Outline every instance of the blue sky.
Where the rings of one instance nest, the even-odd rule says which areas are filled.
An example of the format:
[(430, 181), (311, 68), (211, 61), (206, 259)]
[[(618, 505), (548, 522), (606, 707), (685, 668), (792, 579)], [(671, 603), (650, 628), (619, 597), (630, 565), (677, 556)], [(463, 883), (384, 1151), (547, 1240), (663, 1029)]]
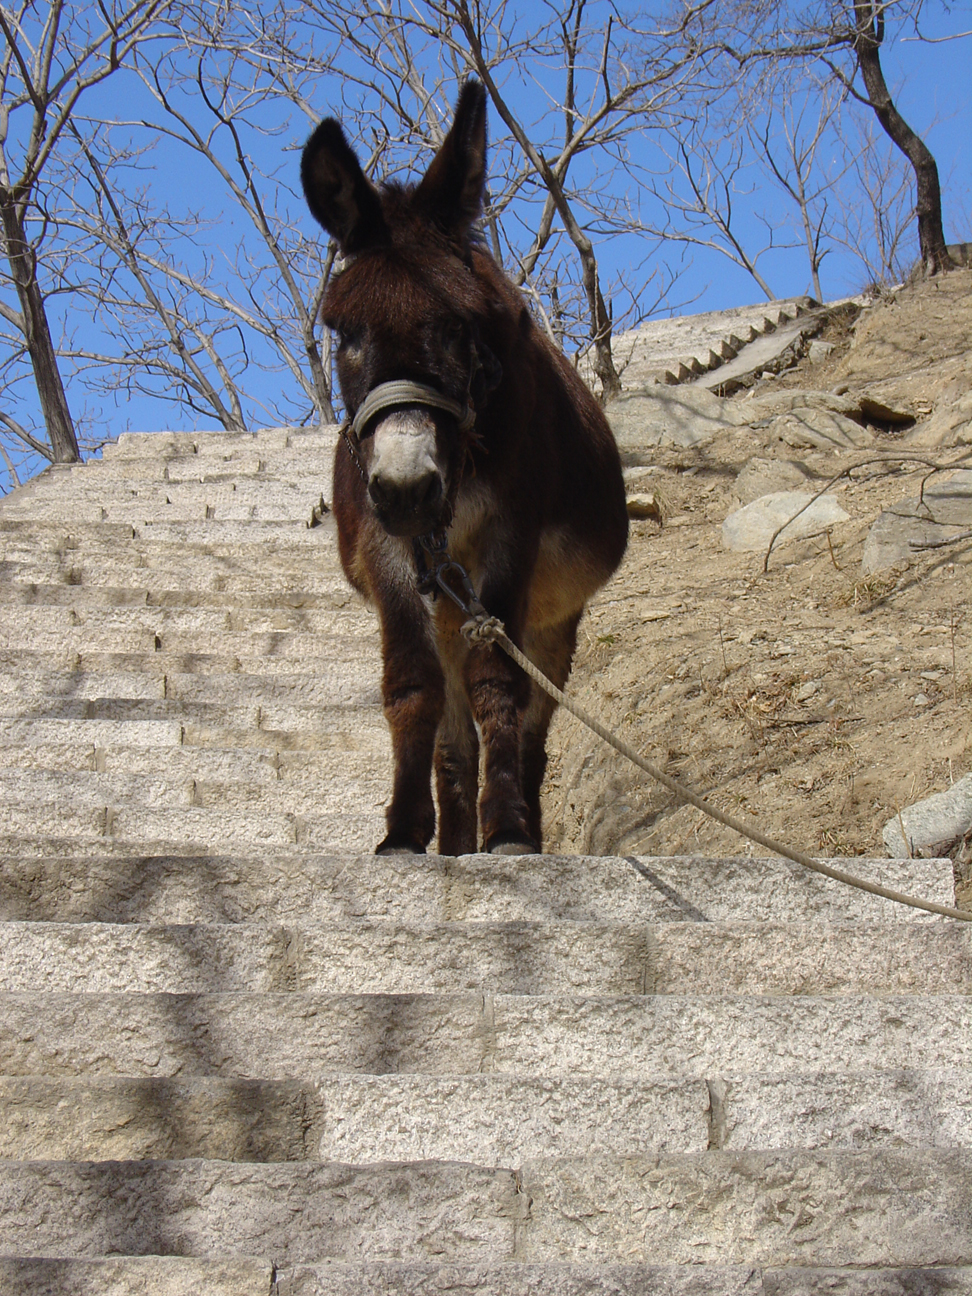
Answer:
[[(972, 37), (940, 39), (972, 28), (972, 4), (963, 4), (948, 11), (941, 4), (929, 7), (922, 24), (923, 34), (942, 43), (927, 43), (907, 38), (911, 33), (890, 31), (881, 55), (886, 77), (905, 118), (928, 142), (937, 159), (943, 184), (945, 233), (948, 241), (972, 241)], [(666, 244), (656, 247), (642, 238), (626, 237), (597, 246), (603, 281), (609, 287), (615, 276), (636, 266), (642, 282), (664, 260), (679, 266), (680, 277), (659, 312), (716, 310), (759, 301), (762, 295), (752, 277), (715, 252)], [(162, 145), (155, 150), (143, 179), (153, 197), (196, 208), (211, 226), (210, 247), (217, 262), (228, 257), (246, 225), (204, 163)], [(88, 416), (93, 427), (111, 432), (216, 426), (213, 420), (148, 396), (93, 395), (73, 381), (69, 393), (73, 409)], [(272, 140), (253, 135), (247, 142), (268, 171), (275, 170), (288, 189), (296, 192), (300, 145), (310, 129), (309, 119), (295, 109)], [(759, 264), (777, 296), (794, 296), (811, 290), (805, 250), (782, 250), (769, 253)], [(824, 263), (821, 294), (829, 300), (861, 290), (867, 278), (855, 258), (836, 249)], [(140, 95), (120, 78), (107, 83), (99, 95), (119, 117), (135, 116)], [(750, 208), (748, 236), (756, 238), (755, 214), (760, 207), (772, 221), (782, 207), (770, 187), (761, 180), (751, 182)], [(334, 78), (315, 87), (314, 110), (323, 114), (333, 111), (341, 89)], [(251, 365), (249, 372), (255, 387), (272, 398), (281, 380)], [(293, 209), (306, 236), (317, 237), (320, 233), (296, 196)], [(519, 69), (528, 95), (533, 68)], [(917, 237), (912, 228), (909, 256), (917, 256)], [(253, 413), (254, 425), (268, 420)], [(525, 10), (537, 0), (526, 0)]]

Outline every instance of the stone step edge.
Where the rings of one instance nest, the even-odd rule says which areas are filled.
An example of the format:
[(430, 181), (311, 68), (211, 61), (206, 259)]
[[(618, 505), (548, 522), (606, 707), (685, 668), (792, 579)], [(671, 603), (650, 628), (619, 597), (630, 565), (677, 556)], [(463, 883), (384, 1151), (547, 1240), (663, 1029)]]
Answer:
[[(8, 1235), (30, 1238), (38, 1250), (94, 1257), (105, 1254), (237, 1255), (248, 1243), (258, 1255), (270, 1250), (282, 1265), (313, 1261), (323, 1253), (338, 1259), (426, 1261), (429, 1254), (492, 1265), (512, 1259), (558, 1262), (584, 1254), (603, 1262), (672, 1265), (710, 1263), (767, 1267), (884, 1264), (893, 1258), (901, 1268), (966, 1267), (972, 1262), (968, 1204), (972, 1151), (886, 1149), (820, 1152), (729, 1153), (717, 1151), (669, 1156), (534, 1158), (517, 1170), (459, 1162), (383, 1163), (362, 1166), (327, 1161), (230, 1167), (224, 1162), (0, 1162), (0, 1193)], [(814, 1203), (813, 1228), (794, 1238), (794, 1217), (803, 1222), (809, 1200)], [(737, 1216), (745, 1231), (725, 1228)]]
[(774, 1296), (909, 1296), (934, 1292), (936, 1296), (968, 1296), (972, 1291), (972, 1267), (826, 1269), (704, 1265), (666, 1266), (548, 1262), (532, 1264), (515, 1261), (491, 1264), (381, 1261), (348, 1262), (324, 1260), (277, 1268), (270, 1259), (246, 1257), (204, 1260), (170, 1256), (110, 1257), (89, 1260), (0, 1255), (0, 1290), (42, 1296), (178, 1296), (346, 1296), (422, 1296), (433, 1291), (444, 1296), (460, 1296), (475, 1291), (480, 1296), (646, 1296)]
[[(810, 1072), (779, 1076), (760, 1072), (701, 1077), (591, 1075), (538, 1078), (528, 1075), (395, 1076), (337, 1072), (318, 1079), (276, 1080), (213, 1078), (68, 1078), (40, 1075), (0, 1076), (0, 1127), (4, 1160), (221, 1160), (240, 1165), (330, 1160), (360, 1164), (441, 1159), (516, 1166), (546, 1154), (564, 1113), (580, 1124), (576, 1137), (560, 1135), (560, 1157), (591, 1155), (590, 1131), (605, 1103), (618, 1103), (608, 1137), (597, 1139), (596, 1156), (668, 1156), (722, 1150), (732, 1154), (877, 1149), (972, 1150), (972, 1104), (956, 1096), (968, 1094), (972, 1069), (932, 1068), (924, 1071)], [(375, 1120), (391, 1109), (399, 1122), (391, 1134), (358, 1134), (363, 1112)], [(522, 1113), (529, 1112), (541, 1093), (549, 1118), (526, 1130)]]

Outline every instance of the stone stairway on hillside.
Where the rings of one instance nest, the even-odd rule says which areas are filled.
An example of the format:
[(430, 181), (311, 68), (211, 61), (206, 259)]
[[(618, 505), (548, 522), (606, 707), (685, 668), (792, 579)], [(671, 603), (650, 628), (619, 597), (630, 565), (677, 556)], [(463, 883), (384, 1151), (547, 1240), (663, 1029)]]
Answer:
[[(425, 1296), (474, 1292), (497, 1296), (970, 1296), (972, 1285), (972, 972), (969, 929), (842, 888), (780, 860), (373, 857), (390, 775), (374, 618), (352, 598), (338, 571), (331, 520), (318, 506), (327, 486), (334, 431), (128, 436), (88, 466), (50, 471), (0, 506), (0, 1291), (55, 1296)], [(854, 870), (952, 904), (949, 860), (854, 861)]]
[[(769, 301), (728, 310), (676, 316), (669, 319), (649, 319), (634, 329), (615, 334), (612, 344), (614, 357), (625, 390), (632, 391), (659, 383), (670, 385), (696, 381), (708, 386), (721, 386), (726, 375), (734, 370), (744, 374), (750, 366), (745, 362), (752, 344), (780, 332), (780, 350), (793, 343), (799, 332), (812, 332), (822, 328), (830, 313), (844, 304), (838, 301), (823, 307), (807, 296)], [(582, 370), (587, 381), (594, 382), (593, 364), (589, 356)]]

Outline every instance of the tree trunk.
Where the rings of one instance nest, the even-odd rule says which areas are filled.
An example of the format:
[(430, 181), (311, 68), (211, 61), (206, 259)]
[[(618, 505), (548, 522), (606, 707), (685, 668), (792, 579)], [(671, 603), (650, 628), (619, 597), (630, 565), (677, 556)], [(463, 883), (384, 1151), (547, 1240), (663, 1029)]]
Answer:
[(878, 0), (854, 0), (855, 36), (854, 49), (871, 105), (882, 127), (894, 143), (907, 157), (915, 172), (917, 192), (916, 205), (921, 256), (927, 276), (950, 270), (953, 265), (947, 251), (943, 229), (941, 193), (937, 164), (930, 150), (899, 113), (888, 90), (880, 63), (879, 49), (884, 37), (884, 19)]
[(0, 192), (0, 214), (6, 251), (24, 322), (25, 341), (32, 365), (38, 395), (51, 447), (53, 461), (57, 463), (79, 462), (81, 456), (58, 365), (43, 298), (36, 276), (36, 259), (25, 233), (21, 210), (10, 191)]

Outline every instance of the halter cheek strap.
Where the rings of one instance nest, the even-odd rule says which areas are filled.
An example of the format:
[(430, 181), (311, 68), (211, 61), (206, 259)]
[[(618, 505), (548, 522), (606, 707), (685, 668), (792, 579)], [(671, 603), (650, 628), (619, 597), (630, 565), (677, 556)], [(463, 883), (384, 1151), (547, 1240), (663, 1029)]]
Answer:
[(470, 405), (462, 405), (427, 385), (405, 380), (396, 380), (380, 384), (371, 390), (359, 408), (351, 424), (355, 436), (360, 439), (366, 425), (376, 414), (385, 409), (406, 404), (418, 404), (444, 411), (457, 419), (461, 432), (466, 433), (470, 432), (475, 422), (475, 412)]

